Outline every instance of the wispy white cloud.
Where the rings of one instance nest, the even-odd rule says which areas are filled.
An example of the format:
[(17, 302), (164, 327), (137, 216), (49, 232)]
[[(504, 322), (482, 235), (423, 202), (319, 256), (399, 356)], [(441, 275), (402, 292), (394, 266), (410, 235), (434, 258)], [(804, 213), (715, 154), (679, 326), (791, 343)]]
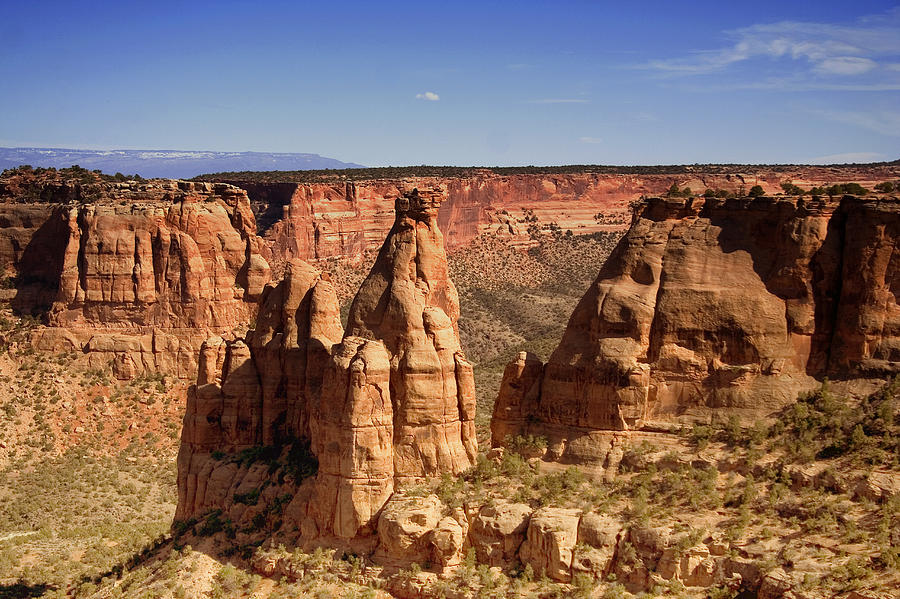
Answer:
[(813, 113), (827, 120), (851, 125), (889, 136), (900, 137), (900, 111), (887, 110), (857, 111), (814, 110)]
[(585, 136), (578, 138), (580, 142), (588, 144), (600, 144), (604, 143), (604, 139), (597, 137)]
[(865, 73), (877, 67), (877, 62), (870, 59), (861, 57), (835, 57), (825, 59), (815, 65), (814, 70), (822, 74), (845, 75), (857, 75)]
[(876, 152), (851, 152), (847, 153), (833, 154), (813, 158), (806, 161), (810, 164), (836, 164), (859, 163), (876, 162), (885, 160), (887, 157), (883, 154)]
[(809, 76), (828, 77), (853, 77), (885, 70), (896, 70), (894, 65), (900, 53), (900, 7), (881, 14), (862, 18), (849, 25), (809, 22), (786, 21), (768, 24), (759, 24), (724, 32), (732, 41), (729, 45), (717, 49), (698, 51), (683, 57), (653, 60), (636, 67), (668, 76), (687, 76), (719, 73), (738, 64), (757, 59), (781, 60), (788, 59), (795, 61)]
[(585, 99), (562, 98), (554, 99), (544, 99), (532, 100), (528, 103), (537, 104), (584, 104), (589, 103), (589, 100)]
[(659, 117), (655, 114), (651, 112), (643, 111), (629, 113), (627, 116), (633, 120), (641, 122), (651, 122), (660, 121)]
[(416, 94), (415, 98), (417, 99), (429, 101), (440, 101), (440, 96), (436, 93), (429, 91), (424, 92)]

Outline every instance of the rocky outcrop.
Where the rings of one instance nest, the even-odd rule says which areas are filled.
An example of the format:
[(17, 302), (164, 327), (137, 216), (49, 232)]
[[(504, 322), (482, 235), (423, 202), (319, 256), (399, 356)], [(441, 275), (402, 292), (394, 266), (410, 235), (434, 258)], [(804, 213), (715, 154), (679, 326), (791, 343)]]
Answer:
[[(190, 391), (179, 459), (179, 505), (176, 519), (186, 520), (212, 508), (235, 511), (222, 488), (232, 488), (248, 475), (231, 460), (216, 460), (211, 454), (239, 454), (266, 445), (284, 460), (306, 447), (318, 467), (314, 480), (291, 475), (284, 494), (293, 497), (284, 520), (293, 524), (302, 542), (370, 542), (385, 533), (398, 544), (388, 554), (425, 544), (442, 564), (459, 558), (463, 527), (426, 511), (427, 527), (417, 517), (405, 520), (391, 510), (382, 511), (398, 484), (447, 473), (458, 474), (473, 464), (477, 450), (474, 423), (475, 398), (472, 368), (461, 352), (457, 328), (459, 305), (455, 289), (447, 274), (447, 264), (436, 216), (444, 190), (413, 187), (397, 200), (395, 223), (372, 270), (351, 305), (346, 334), (341, 330), (335, 293), (326, 275), (298, 260), (288, 263), (284, 280), (263, 290), (256, 327), (241, 340), (226, 342), (217, 337), (206, 342), (201, 353), (198, 382)], [(417, 529), (438, 531), (423, 539), (411, 539)]]
[(482, 506), (475, 512), (470, 529), (470, 536), (478, 561), (493, 566), (509, 567), (517, 557), (520, 548), (524, 542), (532, 509), (528, 505), (515, 503), (496, 502), (488, 505)]
[[(252, 319), (256, 297), (274, 271), (280, 277), (289, 260), (360, 260), (363, 251), (377, 249), (394, 222), (393, 206), (407, 185), (400, 179), (343, 180), (336, 174), (327, 182), (238, 182), (244, 189), (225, 184), (174, 181), (112, 182), (84, 169), (39, 172), (27, 169), (0, 176), (0, 299), (11, 300), (19, 312), (41, 313), (50, 327), (35, 339), (38, 347), (54, 351), (75, 350), (86, 352), (93, 368), (113, 364), (117, 376), (124, 378), (157, 371), (193, 379), (200, 343), (212, 333), (230, 338)], [(447, 189), (447, 199), (437, 208), (437, 221), (445, 232), (447, 248), (460, 247), (482, 234), (498, 235), (511, 245), (533, 245), (542, 231), (565, 230), (582, 233), (625, 229), (630, 202), (641, 196), (664, 192), (672, 183), (698, 191), (707, 187), (736, 191), (759, 183), (767, 192), (777, 192), (781, 181), (790, 180), (805, 187), (853, 180), (867, 186), (900, 176), (900, 166), (822, 168), (818, 167), (666, 167), (516, 174), (473, 168), (454, 176), (421, 179), (420, 187), (437, 185)], [(853, 326), (880, 327), (870, 314), (862, 314)]]
[(581, 509), (542, 508), (532, 513), (529, 524), (526, 539), (519, 553), (524, 564), (531, 565), (535, 573), (565, 582), (571, 581), (571, 574), (574, 550), (577, 542)]
[(430, 190), (415, 189), (397, 201), (397, 218), (368, 277), (364, 280), (350, 308), (346, 334), (382, 341), (390, 357), (391, 399), (394, 406), (394, 472), (397, 477), (417, 478), (436, 472), (461, 472), (473, 463), (477, 451), (474, 420), (475, 393), (472, 367), (462, 353), (458, 334), (459, 302), (456, 290), (448, 275), (442, 235), (437, 225), (437, 211), (445, 192), (439, 188)]
[[(6, 219), (0, 252), (15, 275), (14, 307), (23, 312), (44, 314), (48, 328), (40, 329), (32, 342), (37, 348), (52, 351), (76, 350), (87, 353), (91, 367), (103, 367), (112, 362), (115, 374), (124, 379), (148, 372), (164, 372), (187, 378), (195, 376), (200, 343), (211, 334), (227, 334), (251, 320), (257, 299), (269, 277), (268, 250), (256, 233), (254, 218), (245, 191), (224, 184), (160, 182), (145, 184), (106, 184), (92, 191), (92, 203), (48, 203), (19, 205)], [(67, 198), (65, 185), (58, 192)]]
[(825, 377), (886, 376), (900, 371), (900, 305), (896, 302), (900, 281), (900, 261), (894, 248), (900, 231), (900, 203), (895, 199), (864, 199), (849, 196), (834, 200), (791, 198), (650, 200), (637, 207), (631, 226), (572, 315), (561, 342), (546, 364), (525, 353), (507, 367), (492, 421), (493, 442), (500, 445), (508, 435), (537, 434), (549, 437), (548, 458), (610, 466), (619, 433), (678, 418), (706, 420), (724, 412), (755, 418), (773, 412)]
[(244, 339), (227, 342), (220, 337), (209, 338), (201, 347), (197, 384), (189, 389), (178, 467), (179, 504), (176, 518), (187, 519), (217, 505), (224, 480), (230, 485), (238, 470), (233, 463), (221, 463), (210, 457), (213, 452), (232, 454), (256, 447), (308, 443), (310, 436), (309, 412), (313, 401), (317, 401), (322, 389), (322, 372), (330, 358), (331, 348), (342, 336), (337, 299), (329, 280), (319, 271), (300, 261), (289, 263), (284, 279), (276, 285), (268, 285), (262, 294), (256, 328), (248, 332)]
[(437, 209), (444, 196), (444, 190), (413, 188), (397, 200), (395, 222), (371, 270), (351, 304), (345, 340), (334, 350), (325, 389), (311, 414), (313, 448), (321, 458), (313, 511), (319, 530), (347, 539), (369, 532), (374, 517), (391, 494), (396, 483), (443, 473), (460, 473), (474, 463), (477, 447), (474, 422), (475, 398), (472, 368), (461, 352), (457, 327), (459, 304), (455, 288), (448, 277), (442, 237), (436, 223)]

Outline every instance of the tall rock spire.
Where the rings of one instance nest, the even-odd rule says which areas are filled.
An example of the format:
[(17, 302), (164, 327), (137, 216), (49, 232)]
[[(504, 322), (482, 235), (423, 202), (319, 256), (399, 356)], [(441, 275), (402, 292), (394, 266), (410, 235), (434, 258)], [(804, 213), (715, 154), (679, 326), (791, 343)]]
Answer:
[[(459, 473), (473, 465), (477, 451), (474, 417), (475, 401), (473, 370), (462, 354), (457, 327), (459, 304), (457, 291), (450, 280), (441, 232), (437, 226), (437, 211), (447, 192), (441, 187), (409, 188), (396, 200), (396, 218), (371, 271), (362, 284), (350, 308), (346, 337), (332, 353), (332, 364), (311, 417), (313, 449), (321, 459), (315, 507), (317, 524), (340, 537), (356, 537), (390, 496), (395, 482), (448, 473)], [(340, 456), (332, 455), (339, 446)]]
[(391, 398), (394, 408), (395, 474), (400, 477), (418, 477), (440, 472), (459, 472), (472, 465), (477, 451), (474, 420), (475, 401), (472, 368), (463, 356), (458, 335), (459, 300), (456, 289), (449, 277), (443, 237), (437, 225), (438, 207), (447, 195), (443, 187), (432, 186), (425, 188), (409, 187), (396, 201), (396, 218), (371, 271), (362, 284), (351, 306), (346, 334), (380, 341), (384, 344), (391, 361)]

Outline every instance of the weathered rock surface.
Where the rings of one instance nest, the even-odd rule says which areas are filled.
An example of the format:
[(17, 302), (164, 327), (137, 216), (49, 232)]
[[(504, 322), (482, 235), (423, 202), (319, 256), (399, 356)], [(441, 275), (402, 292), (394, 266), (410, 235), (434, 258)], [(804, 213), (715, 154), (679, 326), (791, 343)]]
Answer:
[(571, 573), (574, 550), (578, 539), (578, 533), (581, 510), (558, 508), (543, 508), (534, 512), (530, 518), (525, 541), (519, 552), (523, 563), (530, 564), (536, 573), (563, 582), (571, 581)]
[[(26, 313), (45, 312), (48, 328), (38, 330), (33, 342), (37, 348), (52, 351), (74, 350), (87, 352), (91, 366), (100, 367), (112, 363), (116, 376), (128, 378), (148, 372), (167, 372), (184, 378), (195, 377), (200, 342), (212, 334), (227, 334), (251, 320), (257, 299), (269, 277), (268, 249), (256, 233), (255, 222), (245, 191), (221, 183), (157, 182), (145, 184), (107, 184), (94, 190), (92, 203), (49, 203), (6, 206), (0, 238), (0, 257), (18, 276), (13, 306)], [(68, 188), (62, 185), (49, 199), (69, 200)]]
[(500, 445), (507, 436), (528, 433), (548, 436), (550, 458), (603, 465), (615, 460), (616, 431), (626, 431), (677, 418), (709, 418), (719, 411), (759, 418), (795, 400), (798, 392), (813, 388), (822, 377), (887, 376), (900, 371), (900, 306), (895, 295), (900, 286), (900, 261), (894, 248), (900, 232), (900, 203), (895, 199), (863, 199), (847, 196), (839, 200), (817, 200), (764, 198), (733, 200), (650, 200), (637, 207), (632, 225), (573, 314), (561, 342), (545, 365), (524, 354), (506, 369), (492, 424), (493, 442)]
[(508, 566), (517, 556), (520, 548), (525, 539), (530, 516), (533, 510), (526, 504), (498, 503), (482, 506), (475, 515), (470, 530), (470, 536), (479, 562), (495, 566)]
[(320, 531), (332, 531), (337, 537), (348, 538), (372, 532), (375, 517), (394, 491), (394, 418), (390, 389), (391, 362), (382, 342), (347, 336), (334, 350), (331, 365), (326, 374), (321, 396), (314, 401), (311, 419), (313, 451), (320, 457), (315, 500), (310, 507)]
[[(237, 182), (248, 191), (225, 184), (165, 181), (111, 183), (85, 171), (92, 182), (66, 181), (33, 173), (0, 177), (0, 298), (13, 301), (18, 310), (46, 314), (47, 328), (35, 340), (40, 349), (86, 351), (93, 368), (113, 364), (117, 376), (124, 378), (157, 371), (193, 379), (200, 343), (212, 333), (232, 338), (231, 331), (252, 320), (256, 297), (270, 277), (270, 267), (280, 274), (291, 258), (358, 260), (361, 251), (377, 248), (394, 222), (393, 205), (403, 192), (405, 182), (395, 179), (305, 184)], [(625, 229), (629, 203), (638, 197), (662, 192), (673, 183), (699, 190), (709, 186), (733, 191), (756, 184), (773, 193), (785, 179), (805, 187), (854, 180), (870, 187), (876, 182), (898, 178), (898, 166), (866, 168), (749, 168), (741, 172), (720, 168), (642, 170), (602, 173), (528, 174), (503, 175), (480, 169), (457, 177), (422, 179), (423, 185), (443, 185), (449, 196), (438, 208), (437, 220), (445, 232), (447, 247), (460, 247), (482, 234), (500, 235), (514, 245), (533, 244), (533, 228), (548, 230), (551, 224), (580, 233)], [(878, 316), (864, 311), (841, 320), (849, 326), (875, 331), (880, 326)], [(256, 236), (256, 219), (265, 237)], [(853, 330), (847, 336), (870, 335)]]
[[(458, 563), (469, 523), (461, 516), (446, 521), (440, 511), (417, 512), (416, 499), (393, 494), (398, 483), (447, 474), (459, 474), (473, 464), (477, 449), (474, 424), (475, 399), (472, 369), (461, 352), (456, 325), (460, 307), (454, 286), (447, 276), (447, 262), (435, 217), (444, 190), (412, 188), (397, 200), (396, 221), (368, 278), (364, 281), (350, 309), (348, 331), (342, 332), (334, 289), (326, 275), (298, 259), (287, 263), (285, 279), (263, 290), (256, 327), (241, 340), (230, 342), (214, 337), (202, 347), (197, 385), (190, 390), (179, 461), (179, 520), (197, 516), (212, 505), (223, 510), (231, 505), (221, 490), (240, 469), (214, 466), (213, 452), (232, 454), (266, 445), (289, 454), (307, 445), (318, 466), (315, 480), (297, 484), (284, 521), (293, 523), (304, 543), (322, 541), (345, 544), (379, 536), (383, 554), (402, 561), (423, 547), (440, 564)], [(410, 540), (417, 526), (430, 533), (427, 538)]]
[[(739, 169), (724, 167), (677, 169), (623, 169), (619, 172), (589, 173), (500, 174), (484, 168), (454, 177), (430, 177), (421, 181), (446, 188), (449, 196), (439, 209), (438, 221), (449, 249), (463, 246), (482, 234), (500, 235), (516, 245), (532, 245), (529, 226), (545, 227), (553, 223), (576, 234), (625, 230), (630, 218), (629, 203), (641, 196), (662, 195), (672, 184), (693, 189), (696, 194), (708, 188), (739, 192), (759, 184), (766, 193), (779, 193), (781, 182), (792, 182), (805, 188), (849, 181), (858, 182), (870, 188), (877, 182), (898, 179), (900, 168), (891, 165), (868, 168), (782, 167), (747, 167)], [(272, 243), (275, 256), (311, 260), (333, 257), (355, 258), (364, 250), (376, 250), (393, 223), (393, 204), (402, 194), (404, 181), (392, 179), (306, 183), (279, 181), (269, 183), (236, 179), (227, 181), (247, 190), (265, 236)]]
[(380, 543), (380, 550), (388, 559), (397, 559), (409, 562), (420, 560), (430, 553), (427, 546), (433, 533), (441, 519), (442, 504), (436, 496), (414, 497), (398, 495), (386, 504), (379, 517), (378, 532)]
[(337, 300), (329, 281), (317, 270), (302, 262), (291, 262), (284, 280), (263, 290), (257, 328), (249, 332), (244, 339), (228, 342), (219, 337), (206, 340), (200, 352), (198, 383), (189, 390), (178, 462), (179, 503), (176, 519), (185, 519), (199, 515), (211, 506), (224, 507), (220, 501), (222, 484), (211, 477), (216, 467), (227, 480), (229, 475), (210, 457), (213, 452), (233, 453), (256, 446), (278, 446), (291, 442), (303, 444), (310, 442), (309, 415), (311, 400), (320, 397), (323, 370), (333, 344), (339, 341), (342, 333)]
[(351, 305), (346, 334), (381, 341), (390, 355), (390, 394), (394, 409), (394, 472), (397, 477), (422, 477), (438, 472), (460, 473), (474, 463), (477, 447), (474, 418), (475, 394), (473, 373), (461, 350), (458, 332), (459, 302), (456, 290), (448, 276), (442, 236), (437, 224), (437, 210), (445, 192), (439, 189), (414, 190), (397, 200), (397, 218), (368, 277), (364, 281)]

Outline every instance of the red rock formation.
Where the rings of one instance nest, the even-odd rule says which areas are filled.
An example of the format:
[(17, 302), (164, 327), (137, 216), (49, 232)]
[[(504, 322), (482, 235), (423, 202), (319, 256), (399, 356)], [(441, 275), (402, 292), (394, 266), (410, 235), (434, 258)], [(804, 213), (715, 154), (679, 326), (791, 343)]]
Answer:
[[(358, 258), (362, 250), (377, 248), (393, 222), (393, 204), (401, 194), (402, 181), (382, 180), (330, 183), (242, 183), (254, 198), (229, 185), (184, 182), (110, 183), (87, 171), (44, 173), (6, 174), (0, 182), (0, 258), (6, 289), (0, 290), (0, 299), (11, 299), (20, 311), (46, 313), (50, 326), (36, 340), (39, 347), (51, 350), (73, 349), (86, 351), (93, 366), (100, 367), (112, 362), (120, 378), (157, 370), (192, 379), (200, 343), (212, 333), (228, 337), (252, 318), (256, 297), (268, 279), (271, 264), (280, 275), (289, 259)], [(735, 190), (757, 184), (773, 192), (784, 179), (806, 186), (854, 180), (866, 185), (900, 176), (900, 167), (762, 167), (739, 174), (724, 167), (663, 168), (658, 172), (501, 175), (485, 169), (468, 175), (421, 181), (448, 187), (448, 199), (438, 208), (438, 222), (445, 230), (447, 247), (458, 247), (482, 233), (500, 234), (514, 244), (531, 244), (533, 231), (554, 223), (578, 233), (624, 228), (628, 203), (639, 196), (661, 192), (671, 185)], [(253, 211), (257, 212), (266, 240), (257, 238)]]
[(199, 382), (190, 392), (179, 460), (179, 520), (195, 516), (212, 507), (233, 509), (225, 490), (240, 485), (245, 472), (210, 457), (213, 451), (232, 453), (258, 445), (308, 444), (318, 463), (317, 477), (301, 491), (297, 483), (285, 483), (284, 492), (294, 496), (289, 513), (305, 539), (373, 540), (377, 517), (398, 481), (461, 472), (473, 464), (477, 450), (474, 422), (475, 397), (472, 368), (462, 355), (456, 325), (460, 309), (456, 291), (448, 277), (442, 237), (436, 222), (437, 208), (445, 193), (440, 189), (413, 189), (397, 200), (396, 219), (373, 268), (350, 307), (348, 331), (341, 342), (336, 295), (326, 277), (300, 260), (289, 263), (285, 280), (263, 292), (257, 327), (242, 340), (227, 344), (219, 338), (207, 342), (201, 352)]
[(397, 199), (396, 218), (372, 270), (362, 284), (349, 310), (347, 337), (336, 347), (318, 408), (312, 410), (312, 447), (319, 457), (320, 466), (313, 509), (320, 533), (350, 538), (372, 532), (373, 519), (392, 492), (396, 481), (462, 471), (473, 464), (477, 450), (474, 420), (475, 398), (472, 368), (462, 354), (456, 325), (459, 314), (458, 294), (448, 276), (442, 236), (436, 222), (437, 210), (445, 192), (439, 189), (413, 189)]
[(460, 472), (473, 463), (476, 450), (474, 419), (475, 396), (472, 368), (463, 356), (458, 335), (459, 302), (456, 290), (448, 276), (442, 236), (437, 224), (438, 206), (445, 196), (440, 188), (432, 190), (414, 190), (397, 200), (397, 217), (372, 270), (361, 286), (351, 306), (348, 321), (347, 334), (383, 341), (391, 360), (391, 397), (395, 407), (395, 472), (397, 476), (420, 477), (435, 472)]
[(896, 199), (864, 200), (848, 196), (840, 200), (773, 199), (709, 200), (651, 200), (638, 207), (631, 227), (573, 313), (560, 344), (545, 365), (524, 355), (506, 369), (492, 424), (493, 443), (527, 432), (551, 437), (550, 457), (583, 461), (606, 460), (617, 443), (615, 435), (594, 433), (635, 429), (656, 421), (687, 417), (707, 419), (720, 412), (759, 417), (795, 400), (798, 392), (816, 386), (816, 378), (890, 374), (900, 371), (900, 311), (895, 294), (900, 287), (900, 262), (894, 249), (900, 224), (900, 204)]
[(24, 227), (18, 229), (19, 237), (0, 236), (11, 242), (10, 256), (21, 275), (13, 305), (24, 311), (45, 308), (49, 327), (38, 332), (34, 342), (38, 348), (54, 351), (69, 349), (86, 351), (93, 366), (103, 366), (112, 361), (116, 374), (124, 379), (146, 372), (163, 371), (183, 377), (195, 377), (199, 344), (211, 334), (227, 334), (251, 320), (256, 300), (269, 277), (268, 249), (255, 234), (255, 222), (245, 193), (237, 188), (221, 184), (167, 182), (141, 185), (117, 184), (103, 188), (105, 195), (92, 204), (50, 206), (44, 222), (31, 235), (23, 249)]
[[(487, 169), (456, 177), (433, 177), (421, 180), (448, 189), (448, 197), (439, 210), (438, 222), (449, 250), (466, 244), (481, 234), (498, 234), (521, 246), (533, 243), (529, 227), (547, 228), (551, 223), (577, 234), (626, 229), (630, 218), (629, 204), (641, 196), (661, 195), (673, 184), (701, 193), (709, 187), (737, 193), (759, 184), (767, 194), (781, 193), (781, 182), (792, 182), (805, 188), (854, 181), (870, 188), (878, 182), (900, 178), (900, 166), (850, 167), (696, 167), (649, 167), (605, 173), (525, 174), (501, 175)], [(389, 179), (331, 183), (262, 183), (246, 180), (228, 180), (248, 191), (265, 234), (277, 256), (315, 260), (331, 257), (355, 258), (364, 250), (376, 250), (392, 225), (394, 200), (401, 195), (402, 181)]]
[(209, 455), (214, 451), (233, 453), (252, 447), (308, 441), (310, 437), (309, 420), (310, 403), (318, 400), (322, 384), (322, 374), (332, 346), (342, 336), (337, 299), (331, 284), (319, 271), (300, 261), (289, 264), (284, 281), (266, 287), (261, 298), (257, 328), (249, 332), (245, 339), (228, 343), (220, 338), (208, 339), (201, 348), (197, 385), (190, 388), (178, 460), (179, 502), (176, 518), (184, 519), (201, 513), (210, 506), (221, 506), (222, 484), (231, 484), (236, 470), (213, 460)]
[(389, 356), (382, 342), (350, 336), (334, 348), (332, 366), (326, 373), (321, 396), (313, 405), (312, 430), (313, 450), (319, 459), (319, 469), (316, 481), (314, 499), (309, 507), (320, 532), (343, 538), (372, 533), (375, 517), (394, 491), (394, 417), (390, 389), (391, 368)]

